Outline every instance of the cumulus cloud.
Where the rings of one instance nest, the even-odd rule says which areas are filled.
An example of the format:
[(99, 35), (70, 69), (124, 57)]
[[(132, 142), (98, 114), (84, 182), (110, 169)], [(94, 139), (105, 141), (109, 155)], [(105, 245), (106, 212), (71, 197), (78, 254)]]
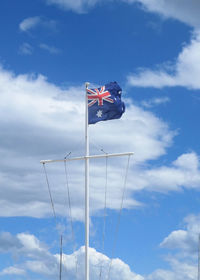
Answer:
[(165, 238), (161, 244), (161, 248), (162, 247), (173, 249), (178, 249), (185, 253), (186, 254), (193, 257), (195, 252), (196, 254), (198, 250), (198, 243), (200, 228), (200, 215), (188, 215), (184, 220), (185, 229), (182, 229), (176, 230), (172, 232)]
[[(48, 279), (55, 279), (59, 272), (59, 262), (60, 258), (59, 254), (52, 254), (46, 245), (40, 242), (36, 236), (26, 233), (20, 233), (15, 236), (8, 233), (4, 232), (0, 234), (0, 251), (12, 254), (15, 253), (18, 257), (13, 266), (5, 267), (0, 271), (0, 275), (24, 275), (28, 276), (33, 275), (41, 277), (48, 277)], [(189, 255), (183, 258), (183, 255), (171, 256), (166, 258), (170, 266), (169, 270), (157, 269), (148, 275), (141, 275), (131, 269), (128, 265), (118, 258), (111, 259), (107, 256), (97, 251), (93, 248), (89, 248), (90, 262), (90, 279), (93, 280), (99, 278), (100, 269), (102, 268), (102, 278), (106, 279), (110, 268), (110, 280), (119, 280), (123, 279), (130, 280), (182, 280), (180, 279), (191, 280), (196, 279), (197, 275), (196, 262), (196, 258), (194, 258), (194, 251), (189, 250)], [(63, 267), (62, 271), (63, 277), (67, 277), (71, 279), (83, 279), (84, 275), (84, 259), (85, 251), (84, 247), (81, 247), (71, 254), (63, 253)], [(187, 227), (185, 231), (189, 234), (193, 232), (197, 221), (199, 226), (199, 216), (192, 215), (185, 218), (185, 222), (187, 223)], [(172, 243), (172, 235), (170, 235), (160, 244), (164, 247), (168, 247), (172, 246), (173, 250), (176, 243), (176, 241), (180, 243), (178, 239), (180, 236), (175, 237)], [(178, 249), (184, 250), (188, 248), (181, 245)], [(189, 241), (186, 239), (185, 244)], [(197, 245), (197, 239), (195, 244), (192, 245)], [(195, 230), (195, 234), (197, 234), (196, 229)], [(5, 252), (5, 247), (7, 248)]]
[[(1, 68), (0, 73), (0, 111), (1, 145), (0, 152), (3, 159), (1, 163), (0, 182), (2, 187), (0, 191), (1, 195), (1, 216), (23, 216), (44, 217), (51, 214), (45, 178), (39, 160), (53, 158), (63, 158), (71, 151), (73, 156), (79, 156), (84, 154), (84, 142), (79, 140), (84, 138), (84, 87), (71, 87), (65, 90), (50, 83), (42, 76), (15, 75)], [(121, 120), (100, 123), (90, 127), (91, 143), (91, 153), (99, 153), (98, 144), (107, 152), (124, 152), (125, 146), (127, 151), (137, 151), (131, 164), (142, 163), (150, 159), (156, 159), (165, 154), (167, 148), (171, 145), (174, 134), (167, 125), (150, 112), (146, 111), (130, 102), (125, 115)], [(73, 218), (82, 220), (84, 216), (84, 168), (83, 163), (77, 163), (68, 165), (70, 176), (71, 196), (73, 207)], [(121, 200), (124, 172), (127, 159), (109, 160), (109, 171), (108, 208), (118, 210)], [(65, 213), (66, 205), (65, 187), (66, 183), (63, 164), (53, 164), (46, 167), (49, 176), (57, 213), (61, 214)], [(105, 165), (105, 161), (93, 161), (91, 168), (91, 211), (95, 213), (102, 209), (104, 204), (104, 190), (101, 186), (105, 184), (105, 177), (102, 173), (102, 165)], [(140, 202), (136, 201), (132, 195), (133, 189), (131, 185), (127, 185), (128, 191), (124, 203), (124, 207), (128, 208), (140, 206)], [(132, 171), (128, 173), (131, 178)], [(108, 132), (112, 131), (112, 135)]]
[(171, 258), (171, 259), (169, 262), (171, 266), (171, 270), (158, 269), (156, 270), (151, 274), (146, 277), (145, 280), (183, 280), (181, 279), (189, 280), (193, 280), (197, 278), (197, 270), (195, 264), (193, 264), (186, 262), (178, 261), (177, 259), (173, 258)]
[[(71, 151), (73, 156), (84, 155), (84, 141), (79, 139), (84, 139), (84, 87), (71, 87), (65, 90), (49, 82), (42, 76), (15, 75), (1, 68), (0, 73), (0, 123), (1, 143), (0, 152), (2, 160), (0, 166), (0, 181), (1, 185), (0, 194), (1, 216), (22, 216), (45, 217), (51, 215), (52, 211), (50, 207), (46, 183), (42, 167), (38, 162), (43, 159), (54, 158), (63, 158)], [(142, 202), (134, 200), (134, 191), (146, 190), (159, 192), (178, 191), (184, 188), (200, 188), (200, 175), (198, 155), (194, 152), (181, 155), (168, 166), (162, 166), (154, 168), (145, 167), (144, 163), (149, 160), (155, 160), (166, 153), (167, 148), (171, 145), (175, 133), (169, 129), (168, 125), (159, 119), (154, 114), (139, 107), (127, 100), (129, 104), (123, 118), (117, 121), (103, 122), (90, 126), (90, 138), (91, 154), (99, 154), (101, 148), (110, 153), (114, 152), (135, 151), (134, 156), (131, 161), (123, 207), (130, 208), (142, 206)], [(70, 162), (67, 166), (72, 207), (72, 215), (75, 220), (84, 220), (84, 162)], [(127, 158), (119, 159), (109, 159), (108, 164), (109, 171), (108, 176), (107, 207), (114, 210), (118, 210), (121, 202)], [(66, 180), (63, 163), (48, 164), (46, 167), (57, 214), (61, 215), (70, 213), (66, 209)], [(91, 212), (93, 216), (104, 208), (104, 201), (105, 169), (102, 173), (102, 165), (105, 168), (105, 159), (91, 161), (91, 176), (90, 180)]]
[(200, 87), (199, 77), (200, 73), (200, 55), (199, 51), (200, 43), (200, 32), (195, 33), (194, 37), (188, 45), (184, 46), (182, 51), (179, 55), (174, 65), (171, 65), (169, 70), (164, 66), (160, 66), (159, 70), (155, 70), (145, 69), (139, 70), (139, 73), (132, 74), (128, 76), (128, 81), (129, 85), (133, 86), (144, 87), (150, 87), (161, 88), (166, 86), (171, 87), (178, 86), (182, 86), (191, 89), (199, 89)]
[[(59, 262), (60, 258), (59, 254), (51, 254), (46, 245), (42, 243), (33, 235), (25, 233), (21, 233), (14, 236), (9, 233), (0, 233), (0, 251), (4, 250), (5, 245), (2, 249), (3, 240), (7, 245), (8, 248), (7, 253), (15, 252), (19, 256), (17, 265), (5, 268), (0, 273), (0, 275), (28, 275), (31, 273), (53, 279), (59, 274)], [(105, 255), (96, 251), (93, 247), (89, 249), (90, 259), (90, 279), (97, 279), (99, 276), (101, 266), (102, 268), (102, 278), (107, 276), (109, 267), (111, 267), (110, 272), (110, 280), (116, 280), (126, 279), (129, 280), (143, 280), (144, 278), (132, 271), (129, 266), (119, 259), (113, 259), (111, 264), (111, 260)], [(63, 277), (67, 276), (69, 279), (84, 279), (84, 261), (85, 251), (84, 247), (80, 247), (79, 249), (71, 254), (63, 254)], [(7, 242), (8, 237), (12, 240), (12, 244)], [(78, 267), (78, 274), (76, 271), (76, 267)], [(25, 262), (23, 257), (26, 257)]]
[[(2, 160), (0, 166), (0, 179), (1, 187), (0, 194), (1, 216), (22, 216), (45, 217), (51, 215), (52, 211), (50, 207), (46, 183), (42, 167), (38, 162), (43, 159), (54, 158), (63, 158), (71, 151), (73, 156), (84, 155), (84, 141), (79, 139), (84, 139), (84, 87), (71, 87), (65, 90), (48, 82), (43, 76), (14, 75), (13, 73), (0, 69), (0, 123), (1, 143), (0, 152)], [(129, 102), (127, 110), (122, 119), (115, 121), (103, 122), (90, 126), (90, 138), (91, 154), (100, 153), (101, 148), (110, 153), (114, 152), (135, 151), (134, 156), (131, 161), (127, 184), (127, 190), (123, 206), (125, 208), (139, 207), (143, 203), (134, 199), (134, 192), (145, 189), (151, 191), (161, 192), (176, 191), (185, 188), (200, 188), (200, 181), (199, 160), (197, 154), (193, 152), (181, 155), (171, 165), (154, 168), (146, 168), (142, 165), (149, 160), (155, 160), (166, 153), (166, 149), (171, 145), (175, 133), (169, 129), (168, 125), (151, 113)], [(72, 162), (66, 165), (70, 178), (69, 182), (72, 207), (72, 215), (75, 220), (84, 220), (84, 162)], [(109, 159), (108, 164), (109, 171), (108, 176), (107, 207), (114, 210), (118, 210), (120, 206), (127, 158), (119, 159)], [(55, 204), (56, 213), (61, 215), (69, 213), (66, 209), (66, 180), (63, 163), (48, 164), (46, 168), (49, 177), (51, 190)], [(105, 160), (91, 160), (91, 213), (96, 214), (104, 208), (104, 196), (105, 170), (102, 175), (102, 165), (105, 169)]]
[(27, 257), (37, 257), (44, 254), (47, 250), (47, 246), (46, 248), (34, 235), (24, 233), (20, 233), (15, 236), (14, 236), (8, 232), (1, 232), (0, 235), (0, 252), (5, 253), (11, 253), (14, 255), (27, 255)]
[(189, 153), (183, 154), (177, 158), (174, 162), (172, 162), (170, 166), (163, 166), (155, 168), (138, 170), (137, 176), (135, 178), (134, 188), (151, 190), (163, 192), (174, 191), (179, 191), (185, 189), (183, 188), (188, 188), (199, 189), (200, 185), (200, 178), (199, 159), (197, 154), (193, 152)]
[(162, 269), (157, 269), (145, 278), (145, 280), (179, 280), (183, 279), (188, 280), (192, 280), (197, 278), (197, 267), (198, 249), (198, 245), (200, 225), (200, 214), (196, 215), (189, 215), (184, 218), (184, 225), (181, 229), (173, 231), (164, 239), (160, 245), (161, 247), (166, 248), (172, 250), (172, 254), (168, 255), (165, 259), (170, 265), (170, 269), (166, 270)]
[(193, 28), (193, 33), (191, 41), (188, 45), (184, 45), (182, 50), (175, 61), (176, 62), (171, 62), (171, 65), (167, 64), (160, 65), (157, 69), (144, 69), (140, 68), (137, 72), (128, 75), (128, 84), (132, 86), (145, 87), (153, 87), (157, 88), (181, 86), (191, 89), (200, 89), (200, 83), (198, 78), (200, 74), (200, 69), (199, 65), (200, 59), (199, 49), (200, 45), (200, 19), (199, 17), (200, 5), (199, 1), (195, 0), (189, 2), (185, 0), (168, 1), (166, 0), (158, 2), (153, 0), (149, 1), (145, 0), (124, 0), (129, 3), (137, 2), (141, 3), (144, 8), (148, 11), (157, 13), (166, 18), (173, 18), (181, 21), (189, 25)]
[(166, 248), (172, 250), (171, 253), (166, 256), (165, 259), (169, 264), (170, 268), (166, 270), (164, 269), (157, 269), (150, 274), (145, 277), (145, 280), (181, 280), (183, 279), (188, 280), (192, 280), (197, 278), (197, 268), (198, 248), (198, 244), (200, 225), (200, 215), (189, 215), (184, 218), (184, 223), (183, 228), (173, 231), (164, 239), (160, 245), (162, 248)]

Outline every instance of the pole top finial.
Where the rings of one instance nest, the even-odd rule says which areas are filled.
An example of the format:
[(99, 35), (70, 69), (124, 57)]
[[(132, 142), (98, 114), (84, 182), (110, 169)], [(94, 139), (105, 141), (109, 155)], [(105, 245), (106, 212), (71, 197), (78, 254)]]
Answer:
[(89, 82), (85, 82), (86, 89), (87, 87), (88, 89), (88, 87), (90, 83)]

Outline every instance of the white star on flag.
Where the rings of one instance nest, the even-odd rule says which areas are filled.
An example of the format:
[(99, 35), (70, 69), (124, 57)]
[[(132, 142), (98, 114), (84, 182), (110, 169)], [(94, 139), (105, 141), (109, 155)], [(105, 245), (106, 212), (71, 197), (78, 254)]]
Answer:
[(96, 117), (100, 117), (98, 118), (102, 117), (102, 110), (98, 110), (96, 115), (98, 116)]

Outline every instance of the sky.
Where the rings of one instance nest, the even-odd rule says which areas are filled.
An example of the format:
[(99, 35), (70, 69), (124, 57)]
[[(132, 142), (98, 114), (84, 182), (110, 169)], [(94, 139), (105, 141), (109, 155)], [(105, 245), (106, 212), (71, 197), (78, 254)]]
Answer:
[[(198, 242), (200, 230), (200, 148), (199, 144), (200, 94), (200, 2), (196, 0), (72, 0), (2, 0), (0, 4), (0, 186), (0, 279), (31, 280), (59, 279), (60, 234), (63, 234), (63, 279), (84, 280), (84, 161), (45, 164), (54, 207), (55, 217), (52, 210), (44, 169), (39, 160), (46, 159), (63, 159), (67, 156), (75, 157), (84, 155), (84, 116), (85, 82), (90, 82), (90, 87), (99, 87), (116, 80), (122, 89), (122, 98), (126, 105), (126, 110), (121, 119), (97, 123), (89, 127), (91, 154), (134, 152), (130, 160), (126, 184), (127, 157), (111, 159), (94, 159), (90, 161), (90, 279), (123, 280), (197, 280), (198, 262)], [(107, 188), (107, 207), (105, 212), (105, 188)]]

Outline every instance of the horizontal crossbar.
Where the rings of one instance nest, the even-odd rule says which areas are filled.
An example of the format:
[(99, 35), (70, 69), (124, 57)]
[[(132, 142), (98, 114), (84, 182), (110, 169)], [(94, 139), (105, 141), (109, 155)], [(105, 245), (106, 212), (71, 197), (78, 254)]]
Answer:
[(68, 158), (63, 159), (49, 160), (51, 159), (47, 160), (41, 160), (40, 163), (44, 164), (48, 163), (59, 162), (64, 162), (68, 161), (81, 160), (97, 158), (113, 157), (126, 156), (130, 156), (134, 154), (133, 152), (128, 152), (126, 153), (120, 153), (110, 154), (96, 155), (84, 156), (80, 157)]

